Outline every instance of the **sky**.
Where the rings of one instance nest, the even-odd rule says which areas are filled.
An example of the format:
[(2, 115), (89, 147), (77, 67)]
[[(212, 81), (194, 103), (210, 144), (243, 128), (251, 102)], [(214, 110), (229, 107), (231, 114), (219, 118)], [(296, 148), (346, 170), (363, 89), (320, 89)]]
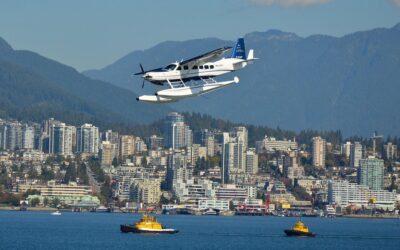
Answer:
[(389, 28), (400, 22), (400, 0), (199, 0), (148, 0), (144, 1), (120, 0), (0, 0), (0, 36), (8, 42), (15, 49), (30, 50), (73, 67), (80, 71), (105, 67), (125, 55), (135, 50), (147, 49), (167, 40), (181, 41), (199, 38), (214, 37), (231, 40), (254, 31), (265, 31), (271, 29), (279, 29), (283, 31), (292, 32), (304, 37), (314, 34), (322, 34), (340, 36), (357, 31), (383, 27)]

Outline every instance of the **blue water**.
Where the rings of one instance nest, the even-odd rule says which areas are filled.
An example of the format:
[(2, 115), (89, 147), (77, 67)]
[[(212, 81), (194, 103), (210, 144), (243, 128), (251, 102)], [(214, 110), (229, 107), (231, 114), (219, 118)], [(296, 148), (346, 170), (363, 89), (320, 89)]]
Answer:
[(119, 225), (132, 222), (138, 220), (140, 215), (133, 214), (69, 213), (64, 213), (60, 216), (53, 216), (45, 212), (16, 212), (0, 211), (0, 249), (106, 249), (110, 250), (115, 249), (239, 249), (305, 249), (309, 250), (318, 249), (360, 249), (367, 250), (400, 249), (400, 220), (354, 219), (337, 218), (333, 219), (317, 218), (302, 218), (312, 231), (318, 234), (316, 238), (289, 238), (284, 235), (283, 230), (292, 226), (297, 218), (265, 217), (226, 217), (170, 215), (157, 215), (159, 221), (166, 225), (181, 230), (177, 235), (153, 235), (127, 234), (120, 233)]

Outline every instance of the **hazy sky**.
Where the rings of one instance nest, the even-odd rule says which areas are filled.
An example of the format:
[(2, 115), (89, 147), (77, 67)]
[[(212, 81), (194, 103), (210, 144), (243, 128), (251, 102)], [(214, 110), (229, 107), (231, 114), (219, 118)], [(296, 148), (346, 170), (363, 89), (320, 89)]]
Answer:
[(325, 34), (339, 36), (359, 30), (365, 30), (377, 27), (391, 27), (400, 21), (400, 0), (200, 0), (149, 0), (143, 1), (121, 0), (0, 0), (0, 36), (9, 42), (14, 48), (31, 50), (81, 70), (104, 67), (133, 50), (146, 49), (166, 40), (187, 40), (196, 38), (213, 37), (233, 40), (240, 36), (253, 31), (264, 31), (270, 29), (279, 29), (296, 33), (301, 36), (307, 36), (311, 34)]

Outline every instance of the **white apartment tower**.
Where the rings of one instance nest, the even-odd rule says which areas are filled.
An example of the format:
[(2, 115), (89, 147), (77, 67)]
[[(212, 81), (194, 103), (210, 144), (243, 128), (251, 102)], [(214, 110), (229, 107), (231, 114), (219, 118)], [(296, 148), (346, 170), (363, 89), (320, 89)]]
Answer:
[(99, 148), (99, 129), (91, 124), (85, 124), (77, 128), (76, 136), (77, 140), (77, 152), (79, 153), (98, 154)]
[(326, 140), (318, 136), (319, 137), (315, 137), (312, 139), (313, 145), (313, 165), (316, 167), (323, 168), (325, 167), (326, 147)]

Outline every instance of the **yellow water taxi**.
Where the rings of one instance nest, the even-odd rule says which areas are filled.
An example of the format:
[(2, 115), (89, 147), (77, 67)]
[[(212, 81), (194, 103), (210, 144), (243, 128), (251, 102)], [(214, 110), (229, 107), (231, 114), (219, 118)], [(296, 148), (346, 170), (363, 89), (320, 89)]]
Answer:
[(125, 224), (120, 226), (121, 231), (125, 233), (131, 232), (136, 233), (150, 233), (157, 234), (162, 233), (173, 234), (178, 232), (178, 230), (165, 228), (162, 224), (157, 221), (155, 216), (151, 216), (146, 214), (144, 215), (143, 215), (140, 221), (135, 223), (136, 224), (129, 225)]
[(288, 229), (284, 230), (287, 236), (297, 236), (310, 237), (314, 237), (317, 235), (313, 233), (312, 233), (304, 223), (298, 220), (292, 229)]

